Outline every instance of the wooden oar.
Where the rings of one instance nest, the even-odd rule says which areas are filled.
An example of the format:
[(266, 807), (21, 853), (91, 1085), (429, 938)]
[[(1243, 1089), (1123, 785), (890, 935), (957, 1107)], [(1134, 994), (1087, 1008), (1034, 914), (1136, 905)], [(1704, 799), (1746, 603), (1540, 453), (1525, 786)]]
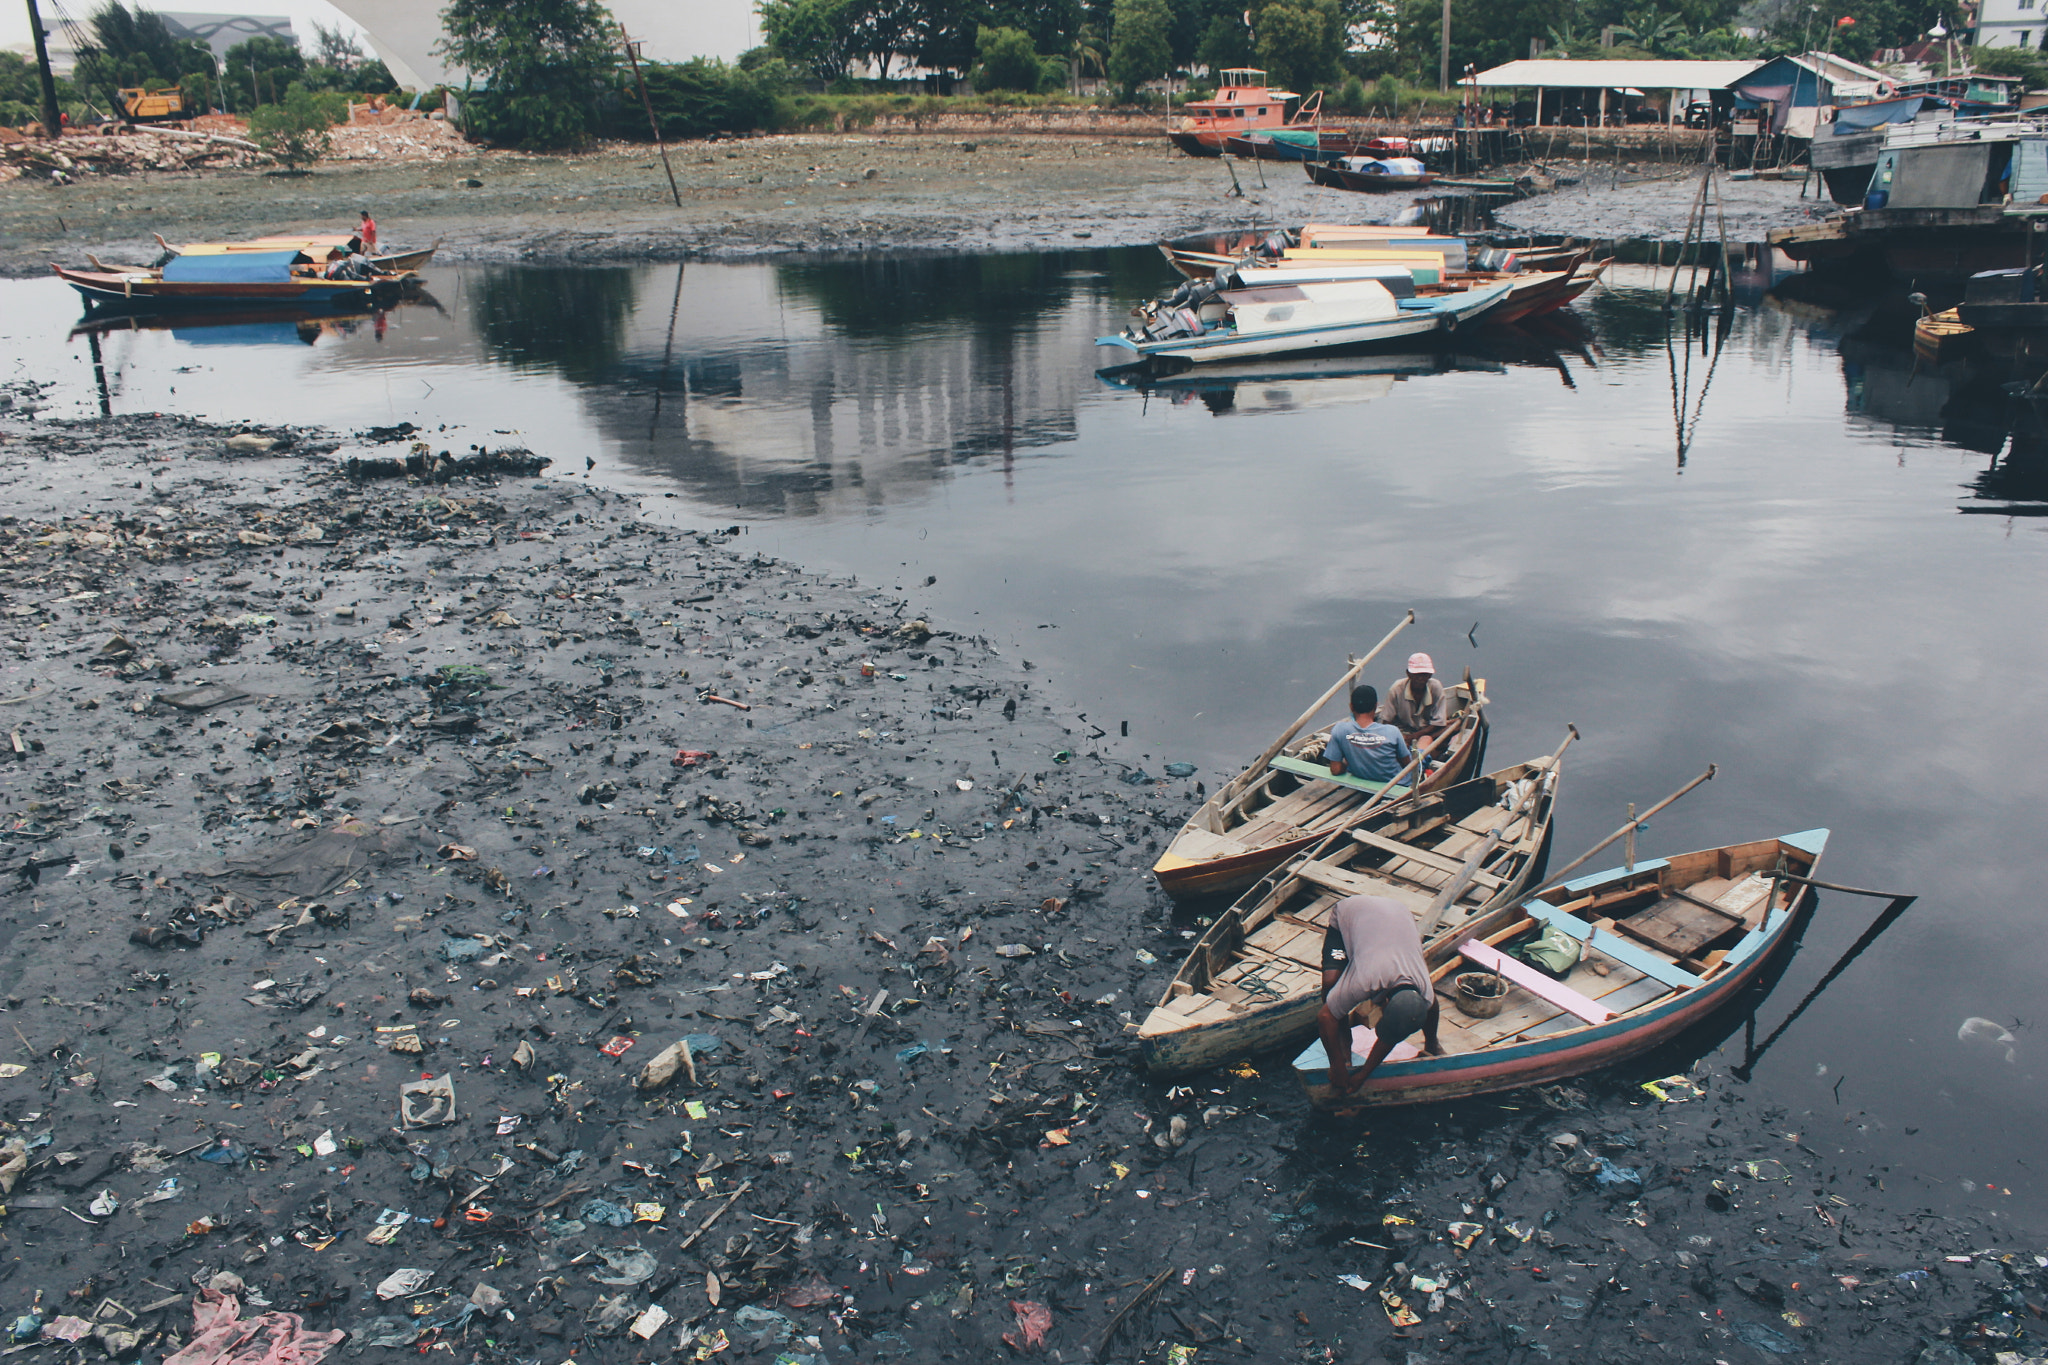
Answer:
[(1415, 613), (1411, 608), (1396, 626), (1362, 658), (1358, 659), (1337, 682), (1324, 693), (1232, 783), (1256, 776), (1330, 701), (1351, 684), (1367, 664), (1375, 657), (1404, 629), (1415, 621)]
[[(1485, 861), (1504, 840), (1506, 829), (1512, 825), (1524, 808), (1544, 790), (1545, 780), (1539, 779), (1532, 783), (1530, 790), (1508, 811), (1475, 852), (1469, 856), (1458, 873), (1426, 910), (1418, 924), (1419, 933), (1425, 941), (1432, 935), (1444, 915), (1470, 885)], [(1574, 725), (1568, 725), (1568, 735), (1544, 764), (1545, 775), (1553, 772), (1563, 753), (1579, 735)]]
[(1561, 886), (1569, 873), (1575, 870), (1614, 842), (1645, 824), (1653, 817), (1691, 791), (1716, 775), (1718, 765), (1710, 764), (1705, 772), (1639, 816), (1629, 821), (1558, 872), (1543, 888), (1531, 893), (1526, 899), (1535, 899)]

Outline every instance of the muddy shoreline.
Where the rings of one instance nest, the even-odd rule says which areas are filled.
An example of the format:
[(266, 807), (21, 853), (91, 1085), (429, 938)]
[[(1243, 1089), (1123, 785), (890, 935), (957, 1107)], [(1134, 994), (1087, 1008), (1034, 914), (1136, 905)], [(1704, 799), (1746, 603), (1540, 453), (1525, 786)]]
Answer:
[[(42, 274), (52, 261), (82, 264), (87, 250), (111, 260), (154, 260), (152, 231), (179, 240), (211, 240), (353, 223), (358, 208), (373, 209), (387, 244), (440, 244), (444, 261), (557, 263), (761, 258), (798, 253), (901, 251), (989, 252), (1142, 244), (1204, 228), (1324, 221), (1386, 221), (1411, 210), (1414, 195), (1354, 195), (1311, 186), (1298, 165), (1187, 158), (1158, 139), (1081, 135), (783, 135), (677, 146), (670, 155), (684, 204), (673, 205), (661, 164), (650, 148), (614, 147), (585, 155), (548, 157), (489, 151), (449, 160), (328, 164), (299, 179), (248, 171), (86, 176), (64, 187), (26, 178), (0, 186), (0, 275)], [(1602, 238), (1682, 236), (1693, 188), (1682, 176), (1611, 187), (1602, 166), (1575, 189), (1518, 204), (1503, 220), (1515, 230)], [(1745, 241), (1808, 216), (1794, 183), (1758, 182), (1729, 190), (1754, 210), (1738, 214)]]
[[(27, 1339), (71, 1316), (97, 1333), (38, 1358), (161, 1357), (192, 1334), (190, 1295), (204, 1285), (353, 1334), (339, 1358), (446, 1347), (481, 1361), (1000, 1359), (1022, 1303), (1050, 1309), (1049, 1358), (1302, 1361), (1799, 1359), (1944, 1364), (2032, 1354), (2047, 1292), (2037, 1238), (1992, 1216), (1917, 1208), (1918, 1182), (1859, 1157), (1852, 1117), (1760, 1110), (1721, 1061), (1694, 1065), (1740, 1018), (1599, 1078), (1354, 1124), (1310, 1116), (1278, 1057), (1165, 1086), (1135, 1072), (1125, 1026), (1159, 991), (1197, 925), (1150, 890), (1145, 869), (1207, 780), (1143, 780), (1092, 752), (1097, 732), (1013, 658), (886, 593), (751, 554), (738, 528), (664, 529), (579, 479), (571, 451), (539, 473), (450, 468), (412, 433), (241, 432), (165, 416), (48, 422), (20, 389), (0, 413), (7, 729), (21, 739), (4, 777), (10, 896), (0, 915), (0, 1002), (15, 1040), (0, 1138), (21, 1138), (27, 1168), (2, 1202), (0, 1283)], [(453, 1122), (403, 1127), (400, 1084), (451, 1078)], [(636, 1089), (649, 1058), (690, 1036), (697, 1076)], [(430, 1272), (402, 1298), (376, 1294), (400, 1270)], [(652, 1304), (671, 1316), (643, 1342), (629, 1331)], [(1640, 1085), (1677, 1070), (1697, 1083), (1652, 1094)]]

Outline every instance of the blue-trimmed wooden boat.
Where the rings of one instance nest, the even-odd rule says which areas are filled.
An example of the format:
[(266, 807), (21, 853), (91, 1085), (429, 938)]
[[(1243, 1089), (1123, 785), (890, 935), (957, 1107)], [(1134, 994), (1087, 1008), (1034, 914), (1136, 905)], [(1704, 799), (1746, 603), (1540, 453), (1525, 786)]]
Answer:
[[(1293, 1061), (1297, 1076), (1316, 1107), (1340, 1111), (1426, 1103), (1544, 1083), (1593, 1071), (1659, 1045), (1736, 997), (1785, 943), (1805, 886), (1776, 880), (1776, 871), (1811, 878), (1820, 860), (1829, 831), (1818, 829), (1655, 860), (1575, 879), (1535, 900), (1508, 905), (1425, 948), (1440, 993), (1442, 1056), (1421, 1055), (1415, 1038), (1399, 1046), (1358, 1092), (1339, 1096), (1329, 1084), (1327, 1052), (1318, 1040)], [(1502, 955), (1497, 947), (1545, 923), (1562, 927), (1585, 944), (1584, 958), (1564, 979), (1556, 982)], [(1494, 1018), (1469, 1018), (1458, 1010), (1448, 979), (1496, 964), (1507, 976), (1509, 996)], [(1353, 1066), (1361, 1065), (1372, 1036), (1361, 1026), (1353, 1032)]]
[(1508, 767), (1442, 790), (1402, 799), (1341, 828), (1252, 888), (1209, 926), (1137, 1032), (1146, 1067), (1157, 1075), (1200, 1070), (1287, 1044), (1312, 1029), (1320, 1002), (1322, 949), (1332, 906), (1350, 894), (1376, 894), (1407, 904), (1434, 935), (1452, 936), (1504, 904), (1518, 904), (1547, 845), (1563, 749), (1550, 756)]

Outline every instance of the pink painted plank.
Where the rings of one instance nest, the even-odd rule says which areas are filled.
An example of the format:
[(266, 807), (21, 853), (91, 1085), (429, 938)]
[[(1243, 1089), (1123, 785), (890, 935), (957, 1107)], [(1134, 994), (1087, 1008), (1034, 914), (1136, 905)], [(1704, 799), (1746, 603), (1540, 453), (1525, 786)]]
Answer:
[(1573, 1014), (1589, 1023), (1600, 1024), (1617, 1017), (1615, 1013), (1592, 999), (1505, 955), (1495, 948), (1476, 941), (1461, 944), (1459, 951), (1466, 958), (1505, 977), (1526, 991)]
[[(1368, 1025), (1353, 1025), (1351, 1045), (1355, 1060), (1362, 1063), (1369, 1055), (1377, 1040), (1375, 1032)], [(1390, 1063), (1411, 1060), (1423, 1055), (1422, 1048), (1412, 1041), (1404, 1040), (1394, 1045), (1385, 1060)]]

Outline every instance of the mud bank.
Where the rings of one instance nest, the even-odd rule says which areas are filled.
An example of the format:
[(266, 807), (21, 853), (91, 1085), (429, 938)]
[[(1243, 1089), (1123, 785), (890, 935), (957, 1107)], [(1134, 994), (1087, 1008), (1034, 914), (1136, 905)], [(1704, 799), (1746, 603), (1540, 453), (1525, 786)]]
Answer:
[[(1698, 187), (1697, 172), (1633, 180), (1594, 169), (1577, 184), (1502, 206), (1493, 214), (1500, 226), (1513, 232), (1580, 237), (1601, 241), (1640, 240), (1677, 242), (1683, 239)], [(1720, 178), (1728, 237), (1731, 243), (1762, 242), (1769, 231), (1829, 216), (1839, 210), (1827, 197), (1801, 197), (1799, 180), (1736, 180), (1725, 175)], [(1708, 228), (1718, 234), (1720, 220), (1710, 215)], [(1565, 175), (1569, 169), (1559, 164), (1549, 168)]]
[[(1106, 762), (1033, 668), (881, 592), (750, 554), (738, 528), (667, 531), (575, 480), (572, 455), (535, 477), (521, 452), (440, 452), (428, 433), (234, 432), (168, 417), (40, 422), (21, 392), (0, 418), (6, 748), (0, 997), (13, 1047), (0, 1090), (0, 1146), (0, 1308), (45, 1359), (160, 1358), (192, 1335), (192, 1293), (204, 1286), (350, 1334), (339, 1359), (448, 1348), (476, 1360), (1000, 1360), (1019, 1346), (1057, 1359), (1326, 1361), (1803, 1359), (1990, 1362), (1999, 1350), (2033, 1357), (2045, 1286), (2036, 1235), (1979, 1210), (1913, 1208), (1912, 1179), (1859, 1155), (1856, 1116), (1760, 1110), (1725, 1065), (1693, 1064), (1740, 1020), (1602, 1078), (1357, 1124), (1310, 1117), (1277, 1057), (1165, 1085), (1135, 1073), (1124, 1025), (1160, 991), (1199, 921), (1170, 915), (1144, 870), (1212, 773), (1176, 782)], [(685, 1038), (690, 1064), (645, 1071)], [(1639, 1085), (1686, 1069), (1691, 1085)]]

